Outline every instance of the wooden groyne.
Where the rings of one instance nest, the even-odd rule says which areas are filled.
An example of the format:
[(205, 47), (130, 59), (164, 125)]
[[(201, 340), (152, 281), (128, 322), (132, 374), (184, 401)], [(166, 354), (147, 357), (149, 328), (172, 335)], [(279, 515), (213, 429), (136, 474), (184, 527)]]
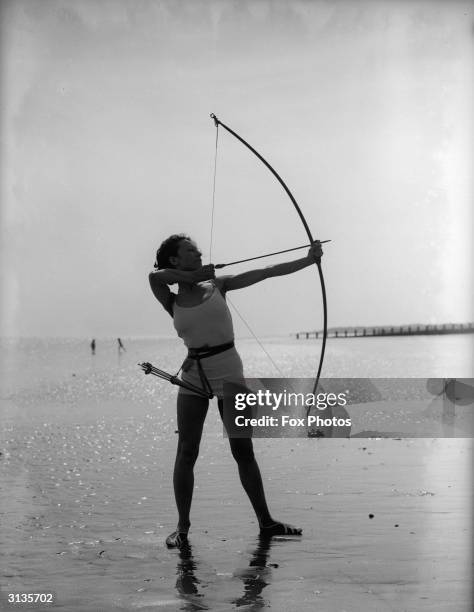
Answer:
[[(474, 333), (474, 323), (460, 323), (433, 325), (419, 325), (421, 324), (398, 326), (381, 326), (373, 327), (369, 326), (361, 327), (334, 328), (328, 329), (327, 337), (334, 338), (372, 337), (389, 336), (428, 335), (456, 334), (465, 333)], [(304, 339), (319, 338), (323, 336), (323, 330), (317, 331), (300, 331), (295, 334), (297, 339)]]

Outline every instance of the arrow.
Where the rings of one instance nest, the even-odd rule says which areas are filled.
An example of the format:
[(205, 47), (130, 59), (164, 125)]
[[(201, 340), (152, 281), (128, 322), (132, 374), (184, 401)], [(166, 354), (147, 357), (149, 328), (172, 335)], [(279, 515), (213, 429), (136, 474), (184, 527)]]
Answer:
[[(219, 264), (214, 265), (215, 269), (220, 269), (232, 265), (267, 257), (280, 254), (298, 250), (305, 248), (308, 248), (312, 246), (311, 244), (307, 245), (304, 245), (276, 252), (266, 254), (246, 259), (244, 259), (227, 263)], [(332, 240), (325, 240), (323, 241), (316, 241), (322, 244), (330, 242)]]

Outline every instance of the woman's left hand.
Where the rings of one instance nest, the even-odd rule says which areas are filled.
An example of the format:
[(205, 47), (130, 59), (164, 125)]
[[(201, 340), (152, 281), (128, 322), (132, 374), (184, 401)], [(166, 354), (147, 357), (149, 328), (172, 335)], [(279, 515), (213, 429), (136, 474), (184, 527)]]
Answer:
[(319, 241), (315, 241), (310, 248), (308, 254), (308, 258), (317, 263), (319, 263), (323, 254), (322, 246), (320, 242)]

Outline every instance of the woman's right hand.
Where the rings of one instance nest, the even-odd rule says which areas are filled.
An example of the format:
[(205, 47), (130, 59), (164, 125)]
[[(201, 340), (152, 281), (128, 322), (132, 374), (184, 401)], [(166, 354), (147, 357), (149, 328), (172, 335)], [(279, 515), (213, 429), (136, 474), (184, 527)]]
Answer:
[(194, 282), (200, 282), (208, 280), (215, 279), (215, 269), (214, 264), (209, 264), (204, 266), (193, 272)]

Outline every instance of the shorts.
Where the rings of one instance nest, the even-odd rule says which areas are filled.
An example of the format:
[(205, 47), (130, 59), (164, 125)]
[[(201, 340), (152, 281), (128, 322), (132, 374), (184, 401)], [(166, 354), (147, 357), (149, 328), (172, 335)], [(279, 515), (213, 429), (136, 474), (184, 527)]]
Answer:
[[(224, 390), (223, 389), (224, 382), (229, 381), (243, 383), (244, 379), (243, 366), (241, 359), (235, 347), (229, 349), (215, 355), (201, 359), (201, 365), (214, 394), (219, 399), (223, 399)], [(192, 365), (186, 372), (182, 372), (182, 380), (200, 388), (204, 388), (199, 373), (196, 360), (192, 360)], [(179, 394), (192, 395), (199, 395), (183, 387), (179, 387)]]

